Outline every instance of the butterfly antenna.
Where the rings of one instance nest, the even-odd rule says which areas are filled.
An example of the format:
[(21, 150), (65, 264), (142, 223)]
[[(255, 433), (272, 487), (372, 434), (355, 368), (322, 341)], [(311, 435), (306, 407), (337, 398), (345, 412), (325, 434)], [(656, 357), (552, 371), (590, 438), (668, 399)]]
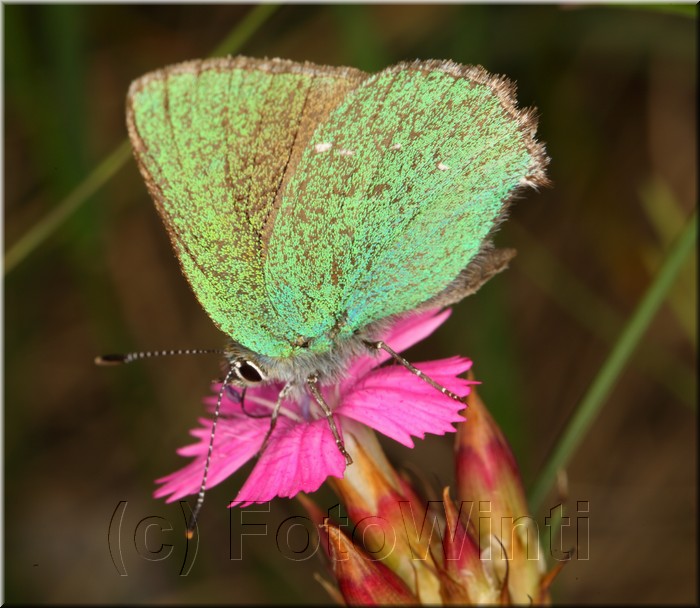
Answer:
[(215, 436), (218, 422), (220, 416), (221, 404), (226, 387), (234, 374), (234, 367), (232, 366), (228, 371), (223, 381), (222, 386), (218, 394), (217, 403), (214, 411), (211, 431), (206, 459), (201, 483), (196, 504), (189, 524), (187, 530), (187, 538), (192, 539), (197, 523), (197, 519), (203, 505), (206, 489), (208, 475), (211, 463)]
[(445, 395), (458, 402), (466, 403), (466, 397), (461, 397), (440, 384), (419, 370), (403, 357), (382, 341), (373, 342), (367, 341), (364, 343), (369, 347), (378, 350), (383, 350), (389, 354), (392, 358), (422, 380)]
[(127, 364), (132, 362), (138, 360), (156, 357), (161, 357), (181, 355), (218, 354), (226, 354), (222, 349), (175, 349), (171, 350), (149, 351), (134, 352), (121, 354), (110, 354), (98, 356), (94, 360), (96, 365), (105, 366)]

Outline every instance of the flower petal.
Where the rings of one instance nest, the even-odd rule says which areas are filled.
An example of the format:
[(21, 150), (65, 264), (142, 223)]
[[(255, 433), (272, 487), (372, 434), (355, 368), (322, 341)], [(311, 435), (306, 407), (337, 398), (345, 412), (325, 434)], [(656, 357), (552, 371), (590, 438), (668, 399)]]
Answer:
[[(336, 421), (340, 425), (356, 420), (408, 446), (413, 447), (412, 437), (424, 437), (425, 433), (443, 434), (454, 431), (452, 424), (462, 419), (458, 414), (464, 405), (447, 397), (401, 366), (396, 365), (377, 370), (372, 370), (391, 356), (381, 351), (376, 356), (362, 355), (350, 366), (345, 380), (334, 386), (323, 386), (323, 393), (337, 414)], [(310, 420), (308, 409), (311, 397), (284, 400), (275, 431), (266, 449), (232, 505), (246, 505), (270, 500), (276, 496), (291, 497), (300, 492), (314, 492), (329, 476), (342, 477), (346, 466), (325, 419)], [(243, 407), (239, 396), (228, 389), (223, 393), (218, 429), (208, 475), (208, 487), (218, 484), (256, 455), (271, 420), (252, 416), (272, 411), (282, 386), (280, 382), (248, 389)], [(211, 420), (200, 420), (201, 426), (191, 432), (198, 441), (177, 451), (196, 460), (174, 473), (156, 481), (163, 485), (154, 493), (158, 497), (167, 496), (170, 502), (199, 490), (209, 445)], [(411, 313), (397, 320), (382, 338), (396, 351), (403, 351), (430, 334), (449, 317), (451, 310)], [(419, 364), (419, 368), (436, 381), (461, 395), (467, 393), (470, 382), (456, 377), (471, 366), (471, 361), (455, 357), (441, 361)], [(216, 406), (221, 385), (214, 383), (214, 394), (205, 399), (210, 410)]]
[[(433, 333), (438, 327), (444, 323), (451, 314), (451, 309), (432, 309), (419, 313), (409, 313), (396, 321), (382, 338), (394, 351), (399, 352), (407, 349)], [(355, 381), (363, 376), (373, 368), (378, 366), (392, 357), (384, 351), (379, 351), (376, 355), (361, 357), (350, 366), (347, 377), (341, 387), (341, 391), (345, 388), (350, 387)]]
[(409, 313), (397, 320), (383, 339), (395, 350), (399, 352), (412, 346), (430, 335), (441, 325), (448, 319), (452, 312), (451, 309), (432, 309), (418, 313)]
[[(208, 475), (207, 487), (211, 488), (230, 476), (248, 461), (255, 456), (269, 427), (269, 419), (258, 419), (240, 416), (229, 419), (219, 419)], [(209, 445), (212, 424), (211, 420), (202, 419), (203, 426), (192, 433), (201, 439), (198, 443), (181, 448), (177, 452), (184, 456), (195, 457), (195, 460), (176, 472), (156, 480), (161, 486), (153, 495), (158, 498), (168, 496), (167, 502), (172, 502), (188, 495), (195, 494), (199, 491)]]
[[(427, 432), (439, 435), (456, 431), (452, 424), (463, 420), (459, 412), (466, 407), (464, 403), (459, 402), (447, 396), (401, 366), (391, 366), (374, 371), (356, 384), (344, 397), (341, 406), (335, 411), (340, 415), (356, 420), (409, 447), (414, 447), (412, 437), (423, 438)], [(455, 376), (471, 368), (471, 361), (457, 357), (448, 359), (417, 364), (416, 367), (450, 390), (461, 395), (469, 394), (470, 381)]]
[[(241, 389), (230, 387), (224, 392), (221, 408), (221, 416), (228, 416), (237, 414), (246, 415), (252, 414), (257, 415), (271, 413), (278, 396), (283, 387), (281, 383), (268, 384), (247, 389), (244, 402), (241, 401)], [(218, 394), (221, 389), (221, 383), (212, 383), (212, 394), (204, 399), (204, 403), (208, 405), (208, 410), (214, 411), (218, 398)]]
[(337, 447), (325, 418), (308, 422), (295, 422), (287, 418), (280, 418), (273, 437), (231, 506), (247, 506), (253, 503), (266, 502), (277, 496), (292, 497), (301, 492), (314, 492), (329, 476), (342, 477), (346, 465), (344, 458)]

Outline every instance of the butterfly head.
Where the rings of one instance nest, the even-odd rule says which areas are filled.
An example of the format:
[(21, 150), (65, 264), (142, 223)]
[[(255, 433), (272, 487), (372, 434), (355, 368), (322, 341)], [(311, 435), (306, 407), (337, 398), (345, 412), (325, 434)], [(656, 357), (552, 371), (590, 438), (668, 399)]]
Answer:
[(235, 341), (231, 341), (224, 349), (224, 371), (231, 371), (232, 383), (244, 387), (251, 387), (275, 383), (291, 384), (296, 387), (303, 387), (310, 376), (316, 377), (323, 384), (335, 384), (345, 376), (351, 360), (358, 355), (367, 354), (368, 350), (365, 341), (374, 337), (378, 328), (384, 327), (384, 323), (375, 323), (363, 328), (348, 339), (329, 339), (325, 349), (317, 351), (299, 344), (292, 354), (284, 357), (278, 357), (256, 352)]

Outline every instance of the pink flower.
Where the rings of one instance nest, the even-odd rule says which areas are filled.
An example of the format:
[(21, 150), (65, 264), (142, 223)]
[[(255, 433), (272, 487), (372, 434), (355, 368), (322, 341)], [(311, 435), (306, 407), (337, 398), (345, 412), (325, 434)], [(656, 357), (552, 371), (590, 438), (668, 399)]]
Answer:
[[(400, 365), (377, 367), (391, 357), (381, 350), (377, 356), (363, 355), (352, 361), (345, 379), (338, 383), (321, 387), (324, 398), (331, 408), (341, 433), (351, 433), (360, 425), (366, 425), (408, 447), (413, 447), (413, 437), (423, 438), (426, 433), (441, 435), (455, 430), (453, 424), (462, 420), (460, 412), (465, 406), (438, 391)], [(265, 450), (232, 504), (241, 506), (268, 501), (277, 496), (292, 497), (301, 492), (314, 492), (331, 475), (342, 479), (346, 464), (335, 443), (327, 422), (311, 397), (306, 395), (299, 400), (284, 399), (276, 427)], [(270, 413), (281, 389), (281, 383), (247, 389), (243, 412), (240, 401), (224, 395), (208, 477), (208, 488), (223, 481), (256, 455), (270, 424), (270, 418), (255, 418), (248, 414)], [(212, 419), (201, 418), (199, 427), (191, 432), (199, 441), (178, 450), (179, 455), (195, 458), (188, 466), (156, 481), (162, 486), (154, 493), (156, 497), (167, 496), (168, 503), (199, 491), (209, 441)], [(429, 335), (449, 317), (450, 311), (430, 311), (401, 317), (386, 333), (383, 340), (395, 350), (401, 352)], [(471, 361), (461, 357), (451, 358), (415, 364), (419, 369), (450, 390), (460, 395), (468, 395), (471, 382), (457, 377), (471, 367)], [(212, 409), (216, 402), (215, 395), (204, 400)], [(221, 384), (212, 386), (217, 395)]]

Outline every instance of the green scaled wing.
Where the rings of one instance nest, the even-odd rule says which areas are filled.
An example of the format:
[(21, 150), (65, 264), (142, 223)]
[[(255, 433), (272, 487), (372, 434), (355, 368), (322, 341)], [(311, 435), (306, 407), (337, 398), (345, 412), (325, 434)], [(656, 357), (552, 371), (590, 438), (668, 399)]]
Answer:
[(292, 174), (316, 127), (367, 75), (348, 68), (330, 68), (278, 60), (234, 58), (188, 62), (149, 74), (133, 83), (127, 99), (127, 123), (137, 162), (171, 238), (184, 273), (205, 310), (221, 330), (255, 352), (281, 357), (290, 355), (297, 330), (286, 321), (287, 310), (277, 310), (266, 289), (264, 271), (269, 238), (279, 212), (281, 193)]
[(352, 91), (315, 131), (283, 193), (280, 209), (271, 234), (265, 266), (265, 279), (273, 306), (300, 335), (319, 338), (313, 346), (322, 351), (337, 334), (342, 337), (382, 317), (411, 310), (445, 290), (477, 255), (504, 213), (510, 198), (520, 186), (545, 184), (544, 167), (547, 161), (543, 147), (534, 140), (535, 122), (531, 112), (516, 109), (513, 86), (506, 80), (488, 75), (483, 69), (446, 62), (431, 61), (399, 64), (369, 78)]

